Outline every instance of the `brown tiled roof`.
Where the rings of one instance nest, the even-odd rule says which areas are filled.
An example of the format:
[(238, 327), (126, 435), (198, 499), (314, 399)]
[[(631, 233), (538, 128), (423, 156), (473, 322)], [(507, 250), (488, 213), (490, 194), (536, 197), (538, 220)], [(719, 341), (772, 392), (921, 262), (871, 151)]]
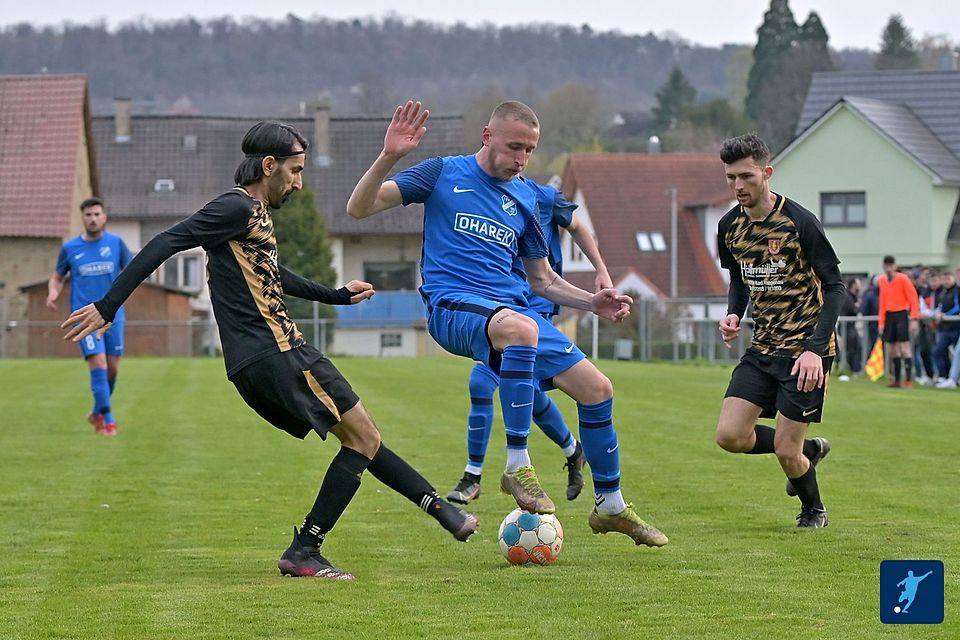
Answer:
[[(81, 75), (25, 75), (21, 76), (0, 76), (0, 236), (63, 237), (68, 233), (74, 205), (73, 199), (77, 180), (77, 159), (85, 128), (89, 131), (89, 113), (86, 76)], [(91, 165), (93, 192), (97, 191), (95, 166)], [(92, 149), (88, 159), (93, 162)]]
[[(116, 142), (114, 116), (98, 116), (93, 119), (103, 196), (113, 219), (186, 217), (232, 185), (233, 174), (242, 157), (240, 142), (248, 128), (263, 118), (134, 115), (131, 124), (131, 140), (121, 143)], [(361, 220), (350, 218), (345, 211), (346, 202), (356, 183), (380, 152), (389, 117), (331, 117), (329, 127), (329, 165), (318, 166), (309, 152), (303, 181), (314, 191), (319, 209), (327, 218), (329, 232), (335, 235), (386, 235), (419, 233), (422, 228), (422, 209), (419, 205)], [(421, 147), (398, 165), (398, 170), (428, 157), (461, 153), (463, 119), (459, 116), (431, 116)], [(316, 147), (313, 118), (281, 118), (296, 128)], [(174, 191), (154, 192), (154, 186), (158, 179), (174, 180)], [(196, 150), (184, 149), (184, 136), (196, 136)]]
[[(717, 203), (727, 186), (719, 158), (712, 154), (575, 153), (570, 156), (564, 174), (563, 187), (568, 199), (581, 191), (595, 231), (600, 249), (612, 277), (633, 270), (642, 275), (660, 290), (668, 294), (670, 290), (671, 188), (678, 189), (678, 296), (726, 295), (726, 286), (718, 268), (709, 251), (694, 208)], [(667, 251), (640, 251), (635, 237), (638, 232), (660, 232), (667, 244)], [(716, 242), (711, 235), (706, 242)]]

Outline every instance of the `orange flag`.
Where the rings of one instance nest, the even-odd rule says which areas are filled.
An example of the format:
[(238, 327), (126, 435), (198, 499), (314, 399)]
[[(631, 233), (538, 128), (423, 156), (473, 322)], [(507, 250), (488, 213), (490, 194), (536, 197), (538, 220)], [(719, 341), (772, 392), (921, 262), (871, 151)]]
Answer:
[(864, 371), (871, 381), (875, 381), (884, 375), (884, 358), (882, 340), (878, 338), (873, 347), (865, 366)]

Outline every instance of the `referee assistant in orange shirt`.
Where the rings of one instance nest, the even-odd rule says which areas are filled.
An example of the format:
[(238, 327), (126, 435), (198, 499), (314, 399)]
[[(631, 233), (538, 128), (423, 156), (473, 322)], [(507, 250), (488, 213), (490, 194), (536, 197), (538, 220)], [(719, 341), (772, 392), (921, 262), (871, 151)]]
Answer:
[[(879, 279), (879, 321), (878, 326), (892, 363), (893, 371), (893, 379), (889, 382), (888, 387), (911, 388), (913, 367), (910, 337), (918, 332), (919, 304), (918, 294), (910, 278), (897, 270), (895, 257), (887, 255), (883, 260), (883, 269), (886, 276)], [(904, 380), (901, 384), (901, 369), (903, 368)]]

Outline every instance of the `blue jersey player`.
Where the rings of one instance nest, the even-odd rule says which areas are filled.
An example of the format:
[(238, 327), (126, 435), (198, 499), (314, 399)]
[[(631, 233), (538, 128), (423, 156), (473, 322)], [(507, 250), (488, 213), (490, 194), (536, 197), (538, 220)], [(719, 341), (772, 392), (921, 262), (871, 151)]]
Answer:
[(642, 520), (620, 494), (619, 445), (612, 418), (613, 384), (556, 327), (528, 306), (527, 289), (513, 266), (521, 258), (531, 291), (555, 303), (580, 309), (617, 321), (629, 316), (631, 299), (608, 288), (592, 294), (568, 283), (549, 266), (547, 242), (538, 219), (537, 194), (520, 175), (539, 140), (539, 123), (532, 109), (512, 100), (497, 106), (483, 132), (482, 147), (476, 154), (429, 159), (386, 179), (397, 161), (415, 149), (424, 135), (429, 112), (413, 101), (398, 107), (386, 132), (383, 150), (355, 187), (346, 207), (349, 214), (360, 219), (401, 204), (424, 203), (423, 248), (421, 262), (422, 294), (428, 307), (428, 331), (447, 351), (480, 361), (499, 374), (501, 406), (507, 435), (507, 465), (499, 485), (525, 510), (552, 514), (556, 508), (539, 483), (527, 449), (536, 386), (560, 388), (577, 402), (582, 448), (590, 466), (595, 492), (595, 507), (589, 516), (589, 524), (596, 533), (615, 531), (629, 535), (636, 543), (659, 547), (667, 543), (666, 535)]
[[(83, 201), (80, 206), (84, 229), (82, 234), (66, 242), (61, 249), (55, 270), (48, 282), (47, 307), (54, 310), (66, 277), (70, 275), (70, 310), (74, 311), (105, 296), (120, 272), (132, 259), (132, 254), (120, 237), (104, 231), (107, 219), (102, 200), (90, 198)], [(117, 435), (117, 425), (111, 410), (111, 397), (115, 387), (120, 361), (124, 348), (124, 313), (121, 307), (112, 326), (101, 339), (89, 335), (80, 341), (81, 350), (88, 363), (93, 404), (88, 420), (99, 434), (110, 436)]]
[[(480, 496), (482, 470), (493, 422), (493, 396), (499, 384), (499, 376), (484, 364), (478, 361), (471, 372), (469, 380), (470, 409), (467, 424), (467, 438), (468, 458), (463, 475), (457, 484), (447, 495), (448, 501), (466, 504)], [(563, 194), (553, 186), (527, 181), (537, 195), (538, 218), (543, 230), (549, 253), (548, 258), (551, 268), (562, 276), (561, 228), (567, 231), (596, 269), (595, 285), (597, 291), (613, 286), (591, 230), (580, 223), (574, 215), (577, 205), (566, 200)], [(566, 498), (571, 501), (578, 497), (584, 484), (582, 471), (585, 461), (582, 446), (571, 433), (558, 407), (548, 395), (537, 386), (534, 393), (533, 421), (561, 450), (566, 458), (567, 481)], [(528, 307), (551, 321), (559, 312), (559, 305), (530, 291), (527, 295)], [(521, 261), (516, 259), (515, 266), (523, 282), (527, 284)]]

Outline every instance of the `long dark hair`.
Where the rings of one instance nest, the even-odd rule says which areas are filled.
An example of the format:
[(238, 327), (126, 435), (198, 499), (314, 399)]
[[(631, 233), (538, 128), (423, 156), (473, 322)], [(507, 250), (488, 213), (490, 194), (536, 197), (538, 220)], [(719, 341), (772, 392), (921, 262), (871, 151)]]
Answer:
[[(263, 176), (262, 161), (264, 157), (272, 156), (282, 163), (286, 158), (305, 152), (308, 146), (307, 139), (292, 126), (276, 121), (261, 121), (250, 128), (243, 138), (241, 148), (246, 157), (237, 168), (234, 175), (235, 184), (245, 186), (259, 181)], [(302, 150), (295, 150), (295, 142), (299, 142)]]

